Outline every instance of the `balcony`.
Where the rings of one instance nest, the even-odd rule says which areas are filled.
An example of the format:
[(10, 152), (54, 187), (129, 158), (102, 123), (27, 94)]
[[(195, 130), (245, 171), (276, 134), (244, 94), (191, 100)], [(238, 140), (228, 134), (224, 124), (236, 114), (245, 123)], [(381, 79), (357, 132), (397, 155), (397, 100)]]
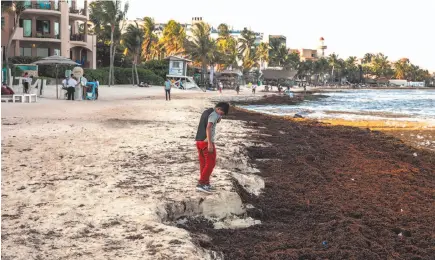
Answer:
[(87, 21), (88, 19), (88, 18), (87, 14), (86, 9), (79, 9), (71, 7), (70, 9), (69, 7), (69, 13), (70, 19), (73, 18), (72, 20), (76, 19), (79, 20)]
[(48, 15), (53, 14), (60, 15), (59, 7), (58, 5), (53, 3), (54, 2), (45, 1), (47, 2), (38, 2), (26, 3), (25, 5), (25, 9), (24, 13), (40, 14), (44, 15)]
[(24, 29), (20, 27), (21, 28), (17, 28), (17, 30), (13, 38), (13, 40), (26, 41), (46, 42), (60, 42), (60, 36), (58, 35), (51, 36), (51, 34), (49, 33), (36, 32), (35, 34), (31, 33), (32, 34), (24, 34)]
[(75, 35), (70, 35), (70, 41), (80, 41), (84, 42), (86, 39), (85, 35), (83, 34), (73, 34)]
[(79, 9), (71, 7), (69, 10), (70, 14), (74, 14), (86, 16), (86, 10), (84, 9)]
[(70, 44), (71, 48), (78, 47), (86, 48), (87, 49), (91, 51), (93, 51), (96, 47), (96, 36), (94, 35), (79, 34), (75, 34), (70, 36)]

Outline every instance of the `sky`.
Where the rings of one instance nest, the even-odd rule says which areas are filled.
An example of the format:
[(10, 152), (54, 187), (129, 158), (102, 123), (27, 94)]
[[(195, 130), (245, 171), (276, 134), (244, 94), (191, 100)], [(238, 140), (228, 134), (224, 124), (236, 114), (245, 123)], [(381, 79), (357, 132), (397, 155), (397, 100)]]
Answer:
[(392, 61), (407, 57), (412, 63), (435, 73), (435, 0), (366, 0), (362, 1), (350, 0), (277, 0), (257, 1), (223, 0), (212, 1), (186, 0), (179, 1), (175, 0), (154, 1), (136, 0), (129, 0), (130, 7), (127, 18), (131, 20), (148, 16), (153, 17), (156, 22), (167, 22), (170, 18), (183, 23), (190, 23), (192, 17), (203, 17), (204, 21), (215, 27), (222, 23), (226, 23), (236, 29), (242, 29), (246, 27), (256, 32), (263, 32), (266, 38), (268, 34), (279, 34), (287, 37), (287, 48), (298, 48), (316, 49), (320, 37), (324, 37), (327, 46), (326, 55), (336, 52), (342, 59), (351, 56), (361, 57), (366, 53), (376, 53), (381, 52), (388, 56)]

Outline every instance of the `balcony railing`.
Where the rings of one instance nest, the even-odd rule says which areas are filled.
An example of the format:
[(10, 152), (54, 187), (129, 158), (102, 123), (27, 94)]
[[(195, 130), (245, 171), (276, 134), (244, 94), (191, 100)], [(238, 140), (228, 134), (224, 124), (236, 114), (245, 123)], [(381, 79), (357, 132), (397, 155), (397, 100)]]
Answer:
[(25, 35), (23, 30), (22, 38), (38, 38), (55, 39), (60, 39), (60, 35), (55, 35), (53, 36), (49, 33), (44, 33), (40, 32), (32, 33)]
[(73, 34), (75, 35), (71, 35), (70, 38), (71, 41), (83, 41), (84, 43), (85, 39), (85, 35), (83, 34)]
[(86, 16), (86, 10), (84, 9), (78, 9), (71, 7), (70, 6), (69, 12), (72, 14), (76, 14)]
[(59, 11), (59, 7), (58, 5), (48, 1), (46, 2), (38, 2), (26, 3), (24, 4), (26, 9), (31, 9), (48, 10), (54, 10)]

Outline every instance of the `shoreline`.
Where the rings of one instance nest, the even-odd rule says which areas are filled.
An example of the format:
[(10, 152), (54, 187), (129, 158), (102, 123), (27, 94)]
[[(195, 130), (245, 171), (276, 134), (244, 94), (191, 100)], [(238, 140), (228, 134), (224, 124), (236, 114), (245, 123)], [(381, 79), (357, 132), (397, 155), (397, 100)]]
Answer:
[(264, 178), (266, 186), (261, 195), (256, 197), (239, 190), (244, 203), (253, 204), (248, 216), (261, 220), (262, 224), (244, 229), (228, 230), (219, 230), (211, 229), (207, 221), (196, 220), (189, 223), (187, 230), (196, 234), (206, 234), (212, 238), (212, 242), (197, 241), (208, 249), (215, 250), (222, 250), (227, 259), (298, 259), (303, 256), (310, 259), (324, 258), (333, 259), (349, 259), (354, 258), (369, 259), (406, 258), (432, 259), (435, 254), (428, 244), (435, 230), (429, 223), (435, 222), (435, 209), (431, 208), (431, 200), (435, 195), (434, 152), (413, 148), (394, 138), (378, 132), (343, 126), (332, 126), (313, 121), (302, 121), (267, 115), (236, 109), (231, 117), (235, 119), (249, 122), (249, 129), (260, 130), (259, 134), (252, 136), (256, 141), (270, 143), (269, 147), (254, 146), (248, 148), (251, 163), (260, 169), (260, 177)]
[[(383, 120), (379, 119), (354, 119), (326, 118), (322, 119), (310, 118), (303, 118), (297, 119), (303, 121), (314, 121), (336, 126), (343, 126), (356, 127), (362, 129), (370, 129), (374, 131), (380, 131), (398, 138), (416, 147), (435, 151), (435, 126), (429, 124), (422, 119), (409, 117), (408, 120), (396, 120), (393, 118), (387, 118)], [(308, 92), (305, 94), (298, 92), (294, 98), (290, 98), (286, 95), (279, 94), (271, 95), (264, 95), (262, 99), (258, 100), (241, 102), (233, 102), (234, 105), (241, 106), (240, 108), (250, 112), (273, 116), (290, 119), (294, 119), (294, 116), (286, 115), (278, 115), (270, 113), (263, 113), (259, 111), (253, 111), (242, 106), (269, 105), (296, 105), (305, 100), (314, 100), (326, 97), (325, 95), (312, 95), (315, 93), (325, 93), (323, 92)], [(358, 114), (369, 114), (371, 115), (375, 113), (361, 112)], [(343, 113), (352, 114), (355, 114), (351, 112), (345, 112), (339, 111)]]

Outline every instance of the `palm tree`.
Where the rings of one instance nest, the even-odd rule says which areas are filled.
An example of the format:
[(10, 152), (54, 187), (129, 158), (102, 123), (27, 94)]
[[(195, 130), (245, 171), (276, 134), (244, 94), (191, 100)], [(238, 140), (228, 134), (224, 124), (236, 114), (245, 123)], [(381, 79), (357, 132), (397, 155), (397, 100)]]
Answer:
[(225, 56), (224, 67), (227, 68), (235, 69), (239, 67), (239, 61), (240, 55), (238, 50), (237, 41), (232, 37), (230, 37), (226, 42), (225, 52)]
[(390, 76), (392, 71), (391, 68), (390, 62), (388, 61), (388, 57), (381, 53), (377, 53), (372, 59), (372, 67), (374, 75), (378, 78), (382, 76), (384, 77), (388, 77)]
[(5, 50), (5, 61), (6, 65), (7, 73), (9, 73), (9, 58), (10, 48), (12, 43), (13, 37), (15, 34), (19, 26), (19, 22), (22, 14), (25, 10), (25, 7), (24, 2), (20, 1), (2, 1), (1, 4), (1, 11), (4, 12), (9, 12), (9, 13), (14, 15), (14, 17), (12, 25), (9, 29), (9, 37)]
[(364, 64), (371, 63), (372, 59), (374, 55), (371, 53), (366, 53), (363, 58), (363, 62)]
[(358, 73), (358, 68), (356, 64), (357, 58), (354, 56), (350, 56), (345, 60), (344, 65), (343, 76), (346, 76), (349, 80), (351, 82), (355, 82), (357, 71)]
[(153, 18), (149, 17), (144, 17), (143, 22), (144, 20), (143, 28), (144, 34), (144, 38), (142, 46), (142, 55), (145, 61), (160, 57), (161, 52), (162, 52), (164, 47), (160, 44), (158, 43), (159, 39), (157, 37), (154, 32), (156, 30), (156, 26)]
[(225, 23), (218, 25), (217, 51), (220, 53), (221, 59), (219, 59), (218, 69), (225, 67), (237, 67), (237, 59), (238, 55), (237, 46), (237, 41), (230, 34), (229, 28)]
[(332, 66), (331, 78), (334, 83), (335, 81), (335, 77), (334, 73), (337, 69), (338, 71), (340, 66), (339, 61), (339, 59), (337, 54), (333, 53), (328, 58), (328, 62), (330, 66), (331, 68)]
[(226, 40), (231, 37), (228, 25), (224, 23), (223, 23), (218, 26), (218, 40)]
[(327, 59), (323, 57), (321, 57), (316, 61), (314, 62), (313, 67), (314, 67), (313, 69), (314, 73), (320, 74), (317, 80), (322, 79), (322, 85), (324, 82), (324, 76), (329, 70), (330, 69), (329, 64)]
[(268, 43), (261, 42), (258, 47), (256, 52), (257, 58), (260, 62), (260, 68), (263, 67), (263, 63), (265, 62), (268, 63), (269, 61), (269, 50), (270, 48)]
[(207, 70), (207, 67), (213, 59), (217, 46), (215, 41), (210, 37), (210, 26), (203, 22), (195, 23), (192, 28), (192, 36), (187, 38), (184, 44), (185, 48), (185, 53), (189, 55), (190, 58), (196, 62), (201, 63), (202, 70), (201, 77), (201, 82), (204, 83), (205, 74)]
[(181, 24), (173, 20), (170, 20), (163, 30), (163, 35), (162, 40), (164, 44), (166, 50), (166, 54), (167, 56), (171, 55), (175, 55), (179, 54), (183, 52), (183, 43), (186, 36), (185, 31)]
[[(137, 84), (139, 84), (139, 78), (137, 70), (137, 64), (139, 61), (141, 52), (141, 48), (143, 43), (144, 37), (144, 30), (139, 26), (137, 22), (134, 23), (136, 24), (131, 24), (127, 27), (126, 32), (123, 36), (123, 38), (124, 44), (128, 51), (133, 56), (132, 72), (135, 71), (136, 76)], [(134, 84), (134, 76), (133, 78), (133, 86)]]
[(394, 63), (395, 73), (395, 78), (400, 79), (407, 79), (410, 69), (409, 59), (405, 58), (404, 58)]
[(239, 43), (239, 52), (243, 62), (243, 67), (246, 72), (256, 65), (255, 52), (255, 44), (256, 36), (254, 32), (245, 28), (244, 29), (241, 33), (241, 37), (238, 39)]
[(282, 44), (278, 39), (272, 38), (269, 43), (270, 48), (269, 55), (270, 65), (273, 66), (279, 66), (280, 62), (280, 60), (282, 60), (284, 53), (280, 53), (280, 49), (283, 47), (286, 48)]
[[(98, 24), (105, 25), (110, 25), (110, 30), (111, 34), (110, 39), (110, 55), (109, 78), (109, 86), (114, 83), (114, 68), (113, 68), (115, 53), (116, 46), (118, 42), (114, 40), (115, 31), (116, 27), (119, 27), (120, 22), (124, 20), (129, 7), (128, 2), (124, 4), (123, 10), (121, 8), (122, 0), (108, 0), (110, 1), (102, 0), (97, 0), (91, 4), (90, 12), (91, 20), (96, 20)], [(122, 31), (122, 28), (119, 30)]]

